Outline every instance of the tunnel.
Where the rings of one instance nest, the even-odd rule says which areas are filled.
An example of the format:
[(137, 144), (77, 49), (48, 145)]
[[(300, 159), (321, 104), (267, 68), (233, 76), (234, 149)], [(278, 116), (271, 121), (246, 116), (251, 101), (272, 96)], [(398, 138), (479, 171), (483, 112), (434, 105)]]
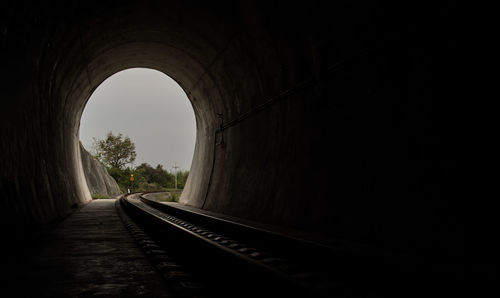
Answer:
[(484, 195), (490, 184), (484, 175), (481, 148), (470, 136), (475, 122), (474, 101), (464, 101), (463, 52), (459, 11), (453, 1), (426, 5), (383, 4), (369, 1), (356, 4), (349, 1), (191, 1), (131, 1), (42, 3), (26, 1), (11, 1), (3, 5), (1, 23), (2, 83), (0, 166), (1, 170), (0, 193), (1, 226), (6, 235), (30, 242), (36, 229), (57, 221), (91, 200), (83, 175), (78, 144), (79, 121), (87, 100), (101, 82), (121, 70), (138, 67), (161, 71), (176, 80), (187, 94), (195, 112), (197, 131), (195, 151), (189, 178), (179, 203), (197, 208), (344, 241), (357, 248), (377, 251), (386, 256), (403, 254), (429, 261), (430, 270), (441, 270), (462, 276), (493, 276), (498, 262), (498, 245), (495, 240), (498, 225), (491, 196)]

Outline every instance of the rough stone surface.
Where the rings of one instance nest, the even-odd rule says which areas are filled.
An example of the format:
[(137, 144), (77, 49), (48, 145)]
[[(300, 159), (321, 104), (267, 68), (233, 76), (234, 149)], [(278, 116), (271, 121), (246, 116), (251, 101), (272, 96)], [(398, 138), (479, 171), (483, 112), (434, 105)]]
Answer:
[(109, 197), (120, 194), (121, 192), (119, 187), (117, 183), (114, 178), (109, 175), (104, 165), (92, 157), (92, 156), (83, 146), (80, 141), (80, 152), (82, 163), (83, 170), (86, 180), (88, 188), (91, 194), (105, 195)]

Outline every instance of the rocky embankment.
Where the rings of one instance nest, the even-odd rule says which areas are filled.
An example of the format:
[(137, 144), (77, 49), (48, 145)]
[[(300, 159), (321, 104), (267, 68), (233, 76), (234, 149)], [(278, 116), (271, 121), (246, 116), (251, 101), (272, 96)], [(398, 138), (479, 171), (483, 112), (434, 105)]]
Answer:
[(120, 194), (121, 192), (118, 185), (114, 179), (114, 178), (109, 175), (104, 165), (92, 157), (92, 155), (84, 148), (80, 141), (80, 149), (83, 169), (86, 179), (87, 185), (91, 194), (94, 195), (102, 195), (110, 197)]

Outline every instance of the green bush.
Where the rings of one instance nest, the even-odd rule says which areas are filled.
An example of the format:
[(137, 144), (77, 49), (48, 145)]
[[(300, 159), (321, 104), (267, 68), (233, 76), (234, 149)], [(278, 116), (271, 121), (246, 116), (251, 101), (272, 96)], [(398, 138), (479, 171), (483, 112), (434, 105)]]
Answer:
[(95, 194), (90, 195), (92, 196), (92, 199), (109, 199), (109, 197), (107, 195)]
[[(129, 188), (135, 192), (146, 191), (163, 191), (167, 188), (174, 188), (175, 182), (175, 175), (167, 171), (159, 164), (155, 169), (145, 162), (133, 170), (130, 168), (122, 169), (114, 167), (115, 168), (108, 168), (108, 172), (117, 182), (122, 192), (126, 193)], [(178, 189), (183, 189), (190, 171), (179, 171), (177, 174), (177, 185)], [(130, 179), (130, 174), (134, 174), (133, 188)]]
[(177, 192), (171, 192), (171, 201), (174, 202), (179, 202), (179, 200), (181, 193)]

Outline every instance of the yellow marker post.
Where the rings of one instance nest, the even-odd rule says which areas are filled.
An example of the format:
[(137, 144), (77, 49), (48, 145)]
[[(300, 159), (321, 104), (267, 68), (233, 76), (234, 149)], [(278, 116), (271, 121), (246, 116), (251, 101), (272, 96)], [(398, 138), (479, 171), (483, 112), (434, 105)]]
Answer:
[(133, 185), (134, 187), (133, 183), (135, 178), (134, 179), (134, 174), (130, 174), (130, 187), (132, 190), (133, 193)]

